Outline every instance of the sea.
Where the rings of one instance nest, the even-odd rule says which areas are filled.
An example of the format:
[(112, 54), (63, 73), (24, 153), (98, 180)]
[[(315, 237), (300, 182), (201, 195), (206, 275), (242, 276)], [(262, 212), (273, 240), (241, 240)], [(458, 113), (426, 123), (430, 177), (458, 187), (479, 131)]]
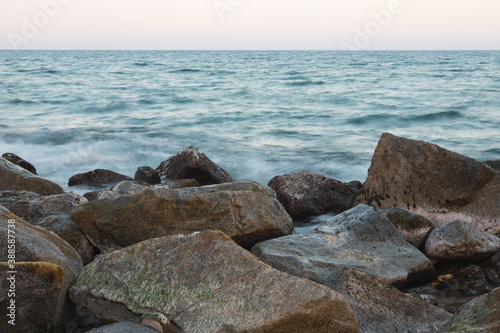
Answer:
[[(303, 171), (317, 172), (342, 181), (365, 180), (373, 152), (382, 133), (386, 132), (405, 137), (433, 142), (443, 147), (480, 160), (500, 159), (500, 51), (163, 51), (19, 51), (1, 50), (0, 57), (0, 153), (13, 152), (35, 165), (39, 175), (55, 182), (67, 189), (67, 181), (74, 174), (102, 168), (133, 176), (138, 166), (156, 166), (185, 147), (195, 146), (232, 175), (236, 181), (251, 180), (266, 184), (273, 176)], [(85, 193), (86, 188), (70, 188), (76, 192)]]

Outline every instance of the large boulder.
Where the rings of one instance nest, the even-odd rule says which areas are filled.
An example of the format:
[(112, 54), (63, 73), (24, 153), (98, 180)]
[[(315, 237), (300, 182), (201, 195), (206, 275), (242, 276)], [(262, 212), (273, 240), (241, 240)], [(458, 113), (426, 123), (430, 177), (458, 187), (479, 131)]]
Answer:
[(2, 155), (2, 157), (14, 164), (19, 166), (28, 171), (36, 175), (37, 174), (36, 169), (32, 164), (23, 159), (17, 155), (12, 153), (6, 153)]
[(438, 332), (442, 333), (462, 332), (467, 333), (489, 333), (500, 332), (500, 288), (497, 288), (489, 293), (473, 300), (461, 307), (459, 311), (446, 325), (443, 329)]
[(259, 257), (266, 263), (276, 268), (296, 276), (300, 276), (333, 288), (340, 277), (344, 268), (355, 268), (375, 276), (386, 283), (399, 288), (407, 284), (415, 283), (430, 278), (434, 272), (433, 264), (417, 249), (404, 240), (401, 234), (386, 217), (384, 213), (367, 205), (360, 205), (337, 216), (313, 230), (303, 234), (297, 234), (270, 240), (257, 244), (252, 248), (252, 252)]
[(133, 180), (132, 178), (125, 175), (114, 172), (110, 170), (102, 169), (96, 169), (91, 171), (74, 175), (70, 178), (68, 182), (68, 186), (87, 185), (96, 185), (111, 184), (126, 180)]
[(70, 295), (77, 304), (88, 308), (106, 322), (126, 321), (138, 323), (141, 318), (155, 319), (166, 327), (173, 328), (175, 332), (249, 332), (359, 332), (354, 314), (342, 296), (330, 288), (280, 272), (262, 263), (253, 255), (240, 247), (220, 231), (209, 231), (195, 232), (187, 236), (172, 236), (153, 239), (104, 255), (85, 267), (76, 284), (71, 288)]
[[(67, 296), (68, 289), (75, 281), (83, 267), (81, 259), (72, 247), (56, 235), (43, 229), (29, 224), (10, 212), (0, 205), (0, 248), (7, 253), (8, 245), (12, 244), (9, 240), (15, 231), (15, 254), (11, 257), (5, 257), (9, 260), (15, 260), (16, 266), (10, 266), (14, 263), (8, 261), (0, 266), (1, 276), (6, 276), (8, 271), (18, 270), (15, 274), (16, 304), (16, 327), (12, 326), (8, 332), (38, 332), (61, 331), (72, 312), (72, 304)], [(0, 314), (5, 318), (4, 314), (12, 298), (8, 297), (9, 284), (3, 282), (0, 286)], [(1, 320), (3, 325), (6, 320)]]
[(226, 183), (233, 181), (232, 177), (223, 169), (212, 161), (203, 153), (198, 150), (198, 148), (191, 146), (181, 151), (177, 154), (164, 161), (156, 168), (162, 179), (178, 180), (179, 179), (196, 179), (200, 185), (208, 185)]
[(378, 279), (361, 271), (350, 268), (347, 268), (342, 271), (341, 278), (336, 281), (334, 289), (343, 295), (356, 314), (361, 332), (368, 333), (393, 332), (435, 332), (447, 322), (453, 316), (444, 310), (427, 303), (421, 300), (404, 294), (398, 290), (385, 284)]
[(105, 253), (151, 238), (177, 234), (185, 234), (208, 229), (223, 231), (239, 244), (247, 248), (260, 241), (293, 233), (293, 224), (289, 216), (276, 198), (273, 190), (265, 186), (250, 181), (193, 188), (171, 189), (159, 187), (146, 189), (135, 195), (121, 196), (93, 201), (80, 207), (71, 217), (95, 245)]
[(357, 182), (343, 183), (335, 179), (326, 177), (320, 174), (308, 172), (301, 172), (299, 173), (289, 174), (275, 177), (269, 181), (268, 186), (274, 189), (279, 200), (293, 219), (297, 219), (325, 214), (330, 212), (339, 213), (352, 208), (361, 190), (361, 183)]
[(152, 185), (161, 183), (161, 179), (159, 173), (154, 169), (148, 166), (141, 166), (143, 167), (138, 167), (138, 168), (134, 176), (134, 181), (141, 182)]
[[(113, 324), (104, 326), (90, 330), (85, 333), (157, 333), (158, 331), (153, 329), (136, 323), (123, 322)], [(169, 333), (171, 332), (166, 332)]]
[(427, 239), (425, 247), (425, 252), (427, 256), (439, 261), (463, 261), (465, 260), (474, 262), (489, 257), (500, 250), (500, 238), (481, 230), (466, 222), (460, 220), (456, 220), (444, 226), (434, 229)]
[(458, 218), (474, 225), (483, 230), (500, 224), (500, 174), (483, 163), (447, 150), (430, 143), (402, 138), (384, 132), (381, 138), (373, 156), (367, 179), (363, 186), (358, 202), (380, 207), (398, 207), (426, 217), (438, 225), (444, 225)]
[(489, 166), (493, 169), (497, 171), (498, 172), (500, 172), (500, 160), (491, 160), (487, 161), (482, 162), (486, 164)]
[(34, 192), (43, 195), (47, 195), (60, 194), (64, 192), (61, 186), (48, 180), (42, 178), (30, 172), (19, 166), (12, 163), (5, 159), (0, 157), (0, 191), (11, 190), (21, 191), (24, 190)]

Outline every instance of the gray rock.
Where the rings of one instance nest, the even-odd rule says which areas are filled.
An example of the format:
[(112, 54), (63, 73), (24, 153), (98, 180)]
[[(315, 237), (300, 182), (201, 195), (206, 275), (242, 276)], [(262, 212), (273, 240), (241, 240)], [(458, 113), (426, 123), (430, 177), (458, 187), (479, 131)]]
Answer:
[(28, 171), (36, 175), (37, 174), (36, 169), (32, 164), (23, 159), (17, 155), (12, 153), (6, 153), (2, 155), (2, 157), (14, 164), (19, 166)]
[(114, 172), (110, 170), (102, 169), (95, 169), (87, 172), (74, 175), (70, 178), (68, 182), (68, 186), (87, 185), (96, 185), (111, 184), (126, 180), (132, 180), (132, 178), (125, 175)]
[(328, 286), (333, 287), (340, 278), (342, 270), (347, 267), (355, 268), (375, 276), (387, 284), (398, 287), (424, 280), (432, 276), (434, 272), (433, 264), (418, 250), (403, 239), (402, 235), (385, 216), (383, 212), (366, 205), (360, 205), (337, 216), (312, 231), (302, 234), (297, 234), (270, 240), (257, 244), (252, 248), (252, 252), (269, 265), (293, 275), (303, 277)]
[(86, 333), (157, 333), (157, 331), (145, 326), (135, 323), (125, 322), (117, 323), (100, 327), (98, 328), (94, 328)]
[(481, 230), (466, 222), (460, 220), (456, 220), (444, 226), (433, 230), (427, 239), (425, 249), (425, 253), (430, 257), (436, 260), (443, 261), (478, 261), (492, 255), (500, 250), (500, 238)]
[(496, 254), (476, 264), (480, 266), (485, 275), (491, 284), (498, 286), (500, 286), (500, 252), (497, 252)]
[(207, 230), (186, 236), (172, 236), (153, 239), (104, 255), (85, 267), (76, 284), (71, 287), (70, 296), (77, 304), (87, 307), (100, 318), (109, 322), (120, 321), (138, 322), (142, 318), (156, 319), (179, 332), (203, 333), (208, 332), (301, 332), (359, 332), (355, 316), (343, 297), (332, 289), (273, 269), (239, 246), (220, 231)]
[(489, 166), (493, 169), (498, 172), (500, 172), (500, 160), (491, 160), (482, 162)]
[(446, 325), (443, 329), (438, 332), (442, 333), (456, 333), (460, 332), (467, 333), (489, 333), (500, 332), (500, 288), (497, 288), (489, 293), (473, 300), (464, 305), (459, 311)]
[(104, 326), (105, 324), (100, 320), (91, 312), (88, 309), (77, 306), (71, 321), (67, 323), (64, 332), (67, 333), (82, 333), (87, 332), (92, 329)]
[(158, 187), (146, 189), (138, 194), (94, 201), (80, 207), (70, 218), (82, 229), (95, 246), (105, 253), (151, 238), (168, 235), (185, 234), (208, 229), (223, 231), (244, 247), (249, 247), (260, 241), (293, 233), (293, 222), (276, 198), (273, 190), (257, 183), (242, 182), (192, 188), (172, 189)]
[(143, 166), (138, 168), (134, 176), (134, 181), (140, 182), (144, 182), (147, 184), (152, 185), (161, 183), (161, 179), (159, 173), (154, 169), (148, 166)]
[(62, 188), (57, 184), (42, 178), (0, 157), (0, 191), (11, 190), (20, 191), (24, 190), (34, 192), (43, 195), (59, 194), (64, 192)]
[(481, 162), (452, 152), (426, 142), (407, 139), (384, 133), (381, 138), (373, 156), (367, 179), (363, 186), (358, 202), (380, 207), (398, 207), (428, 218), (439, 227), (459, 218), (483, 230), (500, 224), (500, 174)]
[(301, 172), (299, 173), (289, 174), (275, 177), (269, 181), (268, 186), (274, 189), (279, 200), (293, 219), (297, 219), (325, 214), (330, 212), (339, 213), (352, 208), (361, 190), (361, 183), (357, 182), (343, 183), (335, 179), (326, 177), (320, 174), (308, 172)]

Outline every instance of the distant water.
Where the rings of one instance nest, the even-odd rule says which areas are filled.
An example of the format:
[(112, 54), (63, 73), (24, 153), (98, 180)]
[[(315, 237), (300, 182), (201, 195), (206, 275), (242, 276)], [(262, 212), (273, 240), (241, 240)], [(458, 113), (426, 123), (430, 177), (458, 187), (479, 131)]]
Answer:
[(0, 152), (14, 152), (34, 164), (41, 175), (66, 187), (70, 175), (98, 168), (106, 168), (133, 176), (137, 167), (147, 165), (154, 167), (186, 146), (195, 145), (238, 180), (253, 180), (264, 183), (276, 175), (307, 170), (324, 174), (343, 181), (364, 180), (379, 137), (384, 132), (436, 143), (444, 147), (481, 160), (500, 158), (500, 52), (383, 52), (261, 51), (0, 51)]

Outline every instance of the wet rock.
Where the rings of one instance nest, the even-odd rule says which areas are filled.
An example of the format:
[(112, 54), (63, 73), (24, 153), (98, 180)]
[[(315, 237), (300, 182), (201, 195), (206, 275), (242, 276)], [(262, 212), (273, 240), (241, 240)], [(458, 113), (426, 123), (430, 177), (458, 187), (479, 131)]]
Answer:
[(150, 328), (136, 323), (126, 322), (121, 322), (117, 323), (100, 327), (98, 328), (94, 328), (86, 333), (155, 333), (159, 332)]
[(487, 333), (500, 332), (500, 302), (498, 301), (500, 298), (500, 288), (497, 288), (489, 293), (473, 300), (464, 305), (459, 311), (446, 325), (439, 333), (454, 332), (482, 332)]
[[(0, 249), (8, 249), (8, 230), (14, 230), (16, 238), (15, 268), (18, 272), (15, 279), (19, 279), (16, 284), (16, 300), (18, 300), (16, 308), (16, 327), (11, 327), (19, 332), (29, 332), (36, 331), (40, 332), (57, 331), (63, 328), (71, 314), (73, 305), (67, 297), (68, 289), (73, 283), (83, 267), (81, 259), (72, 247), (56, 235), (43, 229), (29, 224), (10, 212), (0, 205)], [(4, 280), (0, 285), (1, 290), (0, 294), (1, 312), (3, 318), (7, 308), (6, 304), (9, 300), (6, 295), (9, 286)], [(1, 268), (3, 277), (12, 267), (6, 266), (4, 261)], [(15, 228), (8, 226), (15, 224)]]
[(161, 181), (159, 173), (154, 169), (148, 166), (142, 166), (144, 167), (139, 167), (136, 172), (134, 177), (134, 181), (143, 182), (147, 184), (152, 185), (161, 183)]
[(43, 195), (59, 194), (64, 192), (60, 186), (48, 180), (42, 178), (10, 162), (3, 158), (0, 158), (0, 191), (11, 190), (20, 191), (24, 190), (34, 192)]
[(464, 260), (471, 261), (478, 261), (492, 255), (500, 250), (500, 238), (481, 230), (466, 222), (460, 220), (456, 220), (444, 226), (433, 230), (427, 239), (425, 249), (425, 253), (430, 257), (436, 260), (443, 261), (460, 261)]
[(375, 276), (385, 283), (399, 288), (405, 285), (423, 281), (431, 277), (434, 272), (433, 264), (418, 250), (403, 239), (402, 235), (385, 216), (383, 212), (366, 205), (360, 205), (337, 216), (312, 231), (302, 234), (297, 234), (270, 240), (257, 244), (252, 248), (252, 252), (273, 267), (296, 276), (300, 276), (331, 287), (334, 286), (344, 268), (355, 268)]
[(493, 169), (498, 172), (500, 172), (500, 160), (491, 160), (482, 162), (489, 166)]
[(457, 219), (461, 219), (483, 230), (500, 224), (500, 207), (498, 203), (500, 199), (500, 175), (484, 163), (475, 160), (444, 149), (436, 145), (421, 141), (407, 139), (384, 133), (381, 138), (375, 151), (366, 181), (360, 196), (358, 202), (380, 207), (398, 207), (428, 218), (437, 225), (444, 225)]
[(342, 296), (330, 288), (280, 272), (262, 263), (254, 256), (237, 245), (222, 232), (208, 230), (185, 236), (172, 236), (153, 239), (104, 255), (85, 267), (77, 282), (71, 289), (70, 295), (75, 302), (88, 308), (103, 320), (112, 322), (119, 321), (138, 322), (141, 317), (154, 319), (166, 323), (177, 332), (359, 332), (354, 314)]
[(223, 169), (212, 161), (203, 153), (198, 150), (198, 148), (192, 146), (181, 151), (177, 154), (164, 161), (156, 168), (162, 179), (178, 180), (181, 179), (196, 179), (200, 185), (207, 185), (227, 183), (233, 181), (232, 177)]
[(254, 182), (241, 182), (193, 188), (171, 189), (158, 187), (146, 189), (138, 194), (94, 201), (80, 207), (71, 217), (97, 247), (105, 253), (155, 237), (178, 234), (185, 234), (208, 229), (223, 231), (244, 247), (249, 247), (260, 241), (293, 233), (293, 222), (276, 198), (272, 189)]
[(96, 185), (111, 184), (126, 180), (132, 180), (132, 178), (125, 175), (114, 172), (109, 170), (101, 169), (98, 169), (91, 171), (74, 175), (70, 178), (68, 182), (68, 186), (85, 185)]
[(316, 216), (331, 212), (340, 213), (353, 207), (354, 203), (360, 192), (361, 188), (361, 183), (357, 182), (343, 183), (334, 179), (326, 177), (320, 174), (308, 172), (302, 172), (298, 173), (290, 174), (275, 177), (269, 181), (268, 186), (274, 189), (279, 200), (293, 219), (298, 219), (312, 216)]
[(433, 223), (425, 217), (411, 213), (402, 209), (396, 208), (387, 208), (380, 210), (385, 214), (387, 218), (401, 233), (406, 241), (418, 248), (422, 249), (429, 234), (434, 228)]
[(340, 279), (335, 282), (335, 290), (342, 294), (356, 314), (361, 332), (371, 332), (375, 333), (386, 332), (435, 332), (445, 324), (452, 316), (446, 311), (418, 299), (406, 295), (394, 288), (386, 285), (378, 279), (361, 271), (350, 268), (345, 268), (342, 272)]
[(26, 161), (17, 155), (12, 153), (6, 153), (2, 155), (2, 159), (3, 158), (14, 164), (19, 166), (28, 171), (36, 175), (37, 174), (36, 169), (32, 164)]

